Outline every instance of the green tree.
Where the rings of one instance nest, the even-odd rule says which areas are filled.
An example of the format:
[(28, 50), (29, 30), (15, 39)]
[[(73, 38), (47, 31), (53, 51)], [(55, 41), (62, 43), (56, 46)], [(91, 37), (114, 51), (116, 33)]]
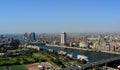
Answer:
[(29, 57), (25, 57), (24, 59), (25, 63), (34, 63), (35, 61), (33, 58)]
[(23, 64), (24, 62), (23, 58), (19, 58), (17, 59), (18, 63), (19, 64)]
[(6, 64), (8, 65), (12, 65), (17, 63), (17, 58), (13, 57), (15, 58), (8, 57), (6, 60)]
[(83, 59), (82, 58), (81, 63), (86, 64), (87, 62), (87, 61)]
[(4, 62), (3, 58), (0, 58), (0, 65), (5, 65), (5, 60)]

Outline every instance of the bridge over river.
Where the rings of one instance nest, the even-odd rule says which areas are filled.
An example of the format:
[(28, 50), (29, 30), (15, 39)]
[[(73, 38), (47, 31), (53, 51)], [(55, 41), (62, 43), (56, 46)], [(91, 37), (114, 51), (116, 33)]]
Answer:
[(90, 67), (93, 66), (105, 64), (115, 61), (120, 60), (120, 56), (116, 57), (111, 58), (98, 61), (94, 62), (86, 63), (88, 64), (81, 65), (81, 67), (70, 67), (63, 69), (66, 70), (85, 70), (85, 69)]
[[(105, 53), (101, 52), (97, 52), (87, 51), (75, 49), (69, 48), (65, 48), (64, 51), (68, 53), (66, 54), (71, 54), (72, 51), (73, 57), (73, 58), (77, 58), (77, 55), (84, 55), (88, 57), (90, 63), (82, 65), (81, 65), (81, 69), (80, 68), (79, 66), (79, 68), (77, 67), (70, 67), (63, 69), (66, 70), (78, 70), (83, 70), (87, 68), (95, 65), (99, 65), (106, 64), (110, 62), (120, 60), (120, 55), (114, 54)], [(45, 49), (47, 50), (52, 49), (56, 52), (58, 52), (64, 49), (60, 47), (50, 46), (43, 45), (41, 46), (40, 44), (40, 48)]]

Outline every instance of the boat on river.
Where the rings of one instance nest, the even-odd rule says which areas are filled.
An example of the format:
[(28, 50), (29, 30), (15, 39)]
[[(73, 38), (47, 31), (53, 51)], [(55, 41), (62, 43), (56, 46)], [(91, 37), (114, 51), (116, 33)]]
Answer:
[(67, 54), (68, 57), (73, 58), (73, 54)]
[(59, 51), (58, 54), (64, 55), (68, 54), (64, 51)]
[(83, 55), (77, 55), (77, 59), (82, 60), (84, 60), (88, 62), (88, 57)]

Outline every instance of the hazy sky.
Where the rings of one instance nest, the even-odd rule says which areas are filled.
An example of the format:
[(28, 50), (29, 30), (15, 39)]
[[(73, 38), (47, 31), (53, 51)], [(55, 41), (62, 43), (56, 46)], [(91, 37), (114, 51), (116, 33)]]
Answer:
[(94, 32), (120, 32), (120, 0), (0, 0), (0, 33), (14, 33), (33, 32), (54, 32)]

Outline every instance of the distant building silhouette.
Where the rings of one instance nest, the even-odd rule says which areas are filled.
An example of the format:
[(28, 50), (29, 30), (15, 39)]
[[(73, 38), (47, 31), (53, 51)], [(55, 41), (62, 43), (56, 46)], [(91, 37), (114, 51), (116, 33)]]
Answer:
[(28, 33), (27, 32), (23, 35), (23, 39), (27, 40), (28, 38)]
[(36, 39), (35, 33), (33, 31), (30, 35), (30, 39), (31, 41), (35, 41)]
[(4, 37), (4, 35), (0, 35), (0, 39), (1, 41)]

